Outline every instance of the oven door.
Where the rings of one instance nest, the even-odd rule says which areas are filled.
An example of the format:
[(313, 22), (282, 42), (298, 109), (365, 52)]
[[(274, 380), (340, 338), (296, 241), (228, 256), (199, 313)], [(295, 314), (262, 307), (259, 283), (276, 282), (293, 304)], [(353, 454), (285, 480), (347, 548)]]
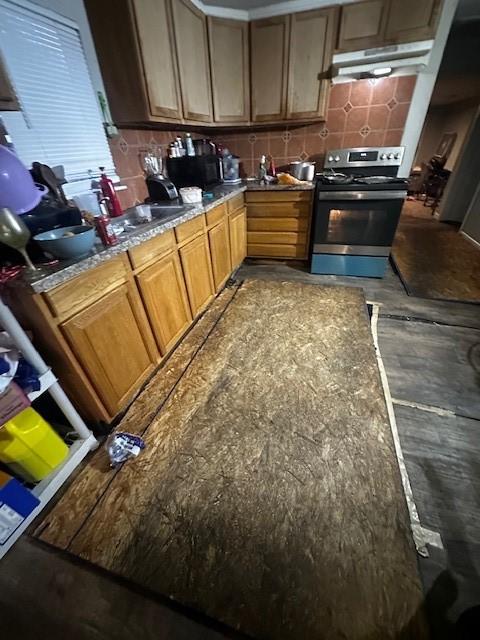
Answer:
[(388, 256), (391, 248), (398, 223), (406, 191), (357, 191), (317, 192), (314, 224), (313, 253), (329, 253), (376, 256)]

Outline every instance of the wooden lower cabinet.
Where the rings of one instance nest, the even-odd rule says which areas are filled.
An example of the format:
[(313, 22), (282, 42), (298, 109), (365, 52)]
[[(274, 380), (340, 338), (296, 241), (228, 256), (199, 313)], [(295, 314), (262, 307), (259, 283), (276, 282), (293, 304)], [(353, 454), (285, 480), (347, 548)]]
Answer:
[(184, 245), (179, 250), (191, 312), (194, 317), (198, 315), (207, 305), (214, 295), (214, 287), (209, 247), (206, 235), (202, 235)]
[(215, 290), (219, 291), (228, 279), (232, 270), (231, 264), (228, 219), (226, 215), (221, 222), (209, 230), (208, 234), (211, 257), (212, 264), (212, 268)]
[(137, 281), (158, 346), (162, 355), (166, 355), (186, 331), (192, 322), (192, 318), (178, 253), (174, 251), (161, 259), (137, 275)]
[(237, 268), (243, 261), (247, 254), (246, 237), (246, 210), (244, 207), (229, 215), (229, 232), (232, 270)]
[[(33, 332), (34, 342), (58, 376), (81, 415), (89, 422), (110, 422), (126, 407), (158, 364), (174, 347), (224, 284), (246, 255), (246, 223), (243, 193), (235, 193), (230, 199), (200, 215), (130, 249), (46, 292), (36, 293), (26, 287), (14, 287), (8, 303), (23, 325)], [(233, 247), (233, 265), (230, 255), (230, 243)]]
[(117, 414), (131, 395), (137, 390), (141, 383), (153, 369), (158, 358), (137, 290), (132, 283), (128, 282), (122, 285), (65, 322), (60, 327), (78, 360), (85, 371), (97, 393), (111, 415)]
[(257, 257), (291, 259), (304, 259), (308, 257), (309, 234), (311, 221), (312, 201), (312, 191), (260, 191), (247, 194), (247, 253), (249, 257)]

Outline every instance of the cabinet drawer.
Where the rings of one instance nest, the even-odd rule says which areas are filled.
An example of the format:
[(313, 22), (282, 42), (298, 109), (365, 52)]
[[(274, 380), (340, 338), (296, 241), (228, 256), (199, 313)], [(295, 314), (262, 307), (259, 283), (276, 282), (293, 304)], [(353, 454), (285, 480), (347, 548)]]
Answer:
[(232, 197), (231, 199), (227, 201), (228, 211), (230, 213), (239, 209), (243, 207), (245, 201), (244, 197), (244, 193), (243, 192), (239, 194)]
[(247, 209), (247, 214), (248, 218), (259, 217), (275, 218), (276, 217), (310, 217), (312, 206), (310, 202), (300, 201), (295, 202), (269, 202), (249, 203)]
[(175, 228), (175, 233), (176, 239), (179, 244), (183, 243), (199, 233), (205, 230), (205, 216), (202, 214), (182, 224)]
[(305, 232), (308, 228), (309, 221), (307, 217), (280, 217), (276, 218), (264, 217), (249, 217), (247, 221), (247, 231), (254, 231), (291, 232)]
[(66, 317), (88, 306), (122, 283), (127, 280), (127, 273), (123, 257), (118, 256), (99, 266), (78, 276), (67, 283), (56, 288), (44, 294), (46, 300), (53, 314), (58, 317)]
[(307, 257), (307, 251), (305, 245), (293, 245), (271, 244), (247, 244), (247, 257), (266, 257), (290, 259), (303, 259)]
[(206, 222), (209, 227), (219, 223), (223, 219), (227, 212), (226, 204), (222, 204), (212, 209), (206, 213)]
[(300, 190), (296, 191), (292, 190), (287, 190), (283, 191), (254, 191), (246, 192), (246, 203), (271, 202), (286, 202), (311, 201), (313, 191), (310, 190), (306, 191)]
[(128, 251), (133, 268), (137, 268), (148, 263), (154, 259), (168, 253), (174, 247), (175, 241), (173, 230), (170, 230), (138, 246), (133, 248)]
[(306, 233), (288, 232), (272, 232), (274, 231), (258, 232), (247, 232), (247, 244), (301, 244), (305, 245), (307, 238)]

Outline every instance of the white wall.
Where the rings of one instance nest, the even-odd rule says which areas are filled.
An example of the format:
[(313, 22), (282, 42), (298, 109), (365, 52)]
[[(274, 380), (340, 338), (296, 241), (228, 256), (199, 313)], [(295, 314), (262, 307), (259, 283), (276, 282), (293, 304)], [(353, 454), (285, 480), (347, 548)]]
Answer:
[(438, 27), (428, 66), (418, 75), (402, 139), (402, 144), (405, 148), (405, 154), (398, 174), (403, 177), (408, 177), (415, 158), (416, 152), (433, 90), (435, 84), (446, 43), (458, 2), (458, 0), (444, 0)]
[(480, 140), (480, 108), (478, 108), (465, 138), (465, 142), (461, 149), (455, 165), (455, 170), (447, 183), (438, 211), (439, 220), (462, 222), (469, 208), (480, 181)]
[(430, 108), (425, 122), (415, 160), (415, 164), (428, 161), (436, 151), (437, 147), (445, 133), (457, 133), (456, 140), (448, 159), (445, 168), (452, 171), (465, 141), (465, 138), (477, 110), (477, 106), (470, 103), (465, 104), (453, 103), (453, 104), (438, 106)]

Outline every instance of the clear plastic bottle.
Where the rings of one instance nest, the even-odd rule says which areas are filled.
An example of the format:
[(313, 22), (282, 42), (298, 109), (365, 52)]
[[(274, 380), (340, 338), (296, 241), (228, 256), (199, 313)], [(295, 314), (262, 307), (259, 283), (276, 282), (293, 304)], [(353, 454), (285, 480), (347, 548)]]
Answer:
[(267, 169), (266, 164), (266, 156), (262, 155), (260, 159), (259, 169), (258, 176), (258, 180), (261, 184), (266, 182)]
[(186, 152), (188, 156), (195, 156), (195, 151), (192, 138), (190, 133), (186, 133), (185, 138), (185, 144)]

